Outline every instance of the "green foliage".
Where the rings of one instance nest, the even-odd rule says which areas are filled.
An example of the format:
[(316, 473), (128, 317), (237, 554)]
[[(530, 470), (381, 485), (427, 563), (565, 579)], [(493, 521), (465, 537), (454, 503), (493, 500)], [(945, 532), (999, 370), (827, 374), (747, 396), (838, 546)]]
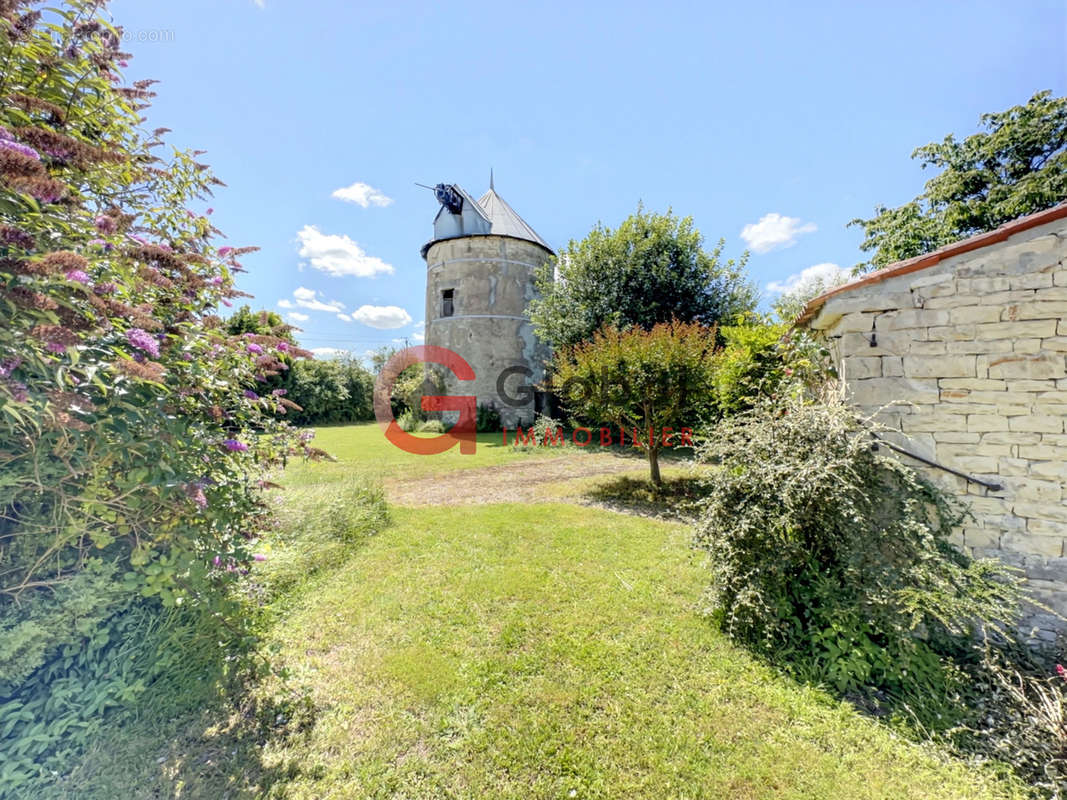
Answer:
[(897, 693), (943, 691), (953, 672), (944, 656), (969, 637), (975, 625), (1007, 630), (1017, 615), (1018, 583), (999, 562), (968, 559), (949, 542), (949, 534), (967, 515), (957, 502), (883, 450), (874, 448), (870, 432), (845, 406), (786, 400), (726, 419), (708, 433), (700, 458), (720, 465), (712, 475), (695, 543), (710, 554), (713, 615), (727, 634), (767, 654), (790, 657), (805, 672), (843, 691), (873, 685)]
[[(648, 455), (651, 479), (656, 486), (660, 485), (659, 455), (664, 445), (660, 431), (667, 426), (679, 431), (683, 426), (693, 429), (712, 412), (712, 388), (716, 332), (695, 323), (659, 323), (647, 331), (637, 327), (624, 332), (609, 327), (596, 333), (592, 341), (558, 351), (554, 365), (555, 379), (561, 399), (567, 411), (595, 424), (605, 423), (642, 431), (642, 447)], [(657, 432), (649, 443), (648, 429)]]
[(502, 420), (499, 412), (496, 408), (483, 404), (477, 407), (476, 414), (476, 431), (480, 433), (497, 432), (501, 430)]
[(247, 333), (251, 333), (264, 336), (272, 336), (286, 341), (295, 346), (296, 342), (292, 333), (293, 327), (287, 324), (277, 312), (266, 310), (255, 312), (246, 304), (241, 307), (225, 321), (225, 330), (231, 335), (237, 336)]
[(288, 420), (298, 424), (313, 425), (373, 420), (373, 377), (359, 362), (349, 358), (324, 360), (304, 360), (295, 362), (279, 383), (285, 394), (285, 398), (299, 408), (290, 408)]
[(911, 157), (941, 172), (926, 183), (924, 193), (898, 208), (877, 207), (874, 218), (854, 220), (849, 224), (863, 227), (865, 237), (860, 249), (872, 254), (870, 260), (857, 266), (856, 271), (865, 271), (923, 254), (960, 239), (996, 228), (1010, 220), (1054, 206), (1067, 196), (1067, 98), (1054, 98), (1049, 90), (1036, 93), (1026, 104), (982, 116), (981, 125), (987, 129), (958, 142), (952, 134), (939, 143), (931, 143), (915, 150)]
[[(233, 282), (247, 248), (217, 247), (208, 211), (199, 211), (217, 181), (195, 152), (167, 151), (162, 130), (147, 132), (140, 127), (151, 81), (121, 85), (121, 30), (111, 27), (97, 2), (75, 0), (58, 9), (26, 11), (18, 1), (0, 4), (0, 327), (0, 661), (7, 720), (0, 723), (6, 752), (48, 765), (90, 737), (89, 711), (72, 708), (78, 692), (104, 698), (85, 707), (101, 714), (117, 696), (125, 703), (153, 685), (155, 657), (115, 651), (134, 604), (166, 626), (175, 609), (213, 629), (205, 652), (240, 663), (256, 628), (231, 590), (251, 560), (250, 541), (263, 524), (265, 511), (259, 479), (264, 469), (280, 462), (300, 443), (274, 416), (284, 405), (278, 397), (251, 389), (279, 374), (295, 352), (284, 336), (251, 332), (230, 335), (215, 312), (239, 294)], [(217, 569), (215, 558), (235, 569)]]
[(432, 433), (444, 433), (446, 429), (445, 425), (441, 420), (435, 419), (430, 419), (420, 423), (417, 427), (418, 432)]
[(712, 382), (715, 412), (720, 416), (735, 414), (753, 407), (762, 399), (776, 396), (782, 393), (817, 392), (818, 388), (835, 373), (829, 351), (806, 331), (792, 329), (784, 323), (775, 324), (752, 313), (737, 324), (719, 328), (720, 336), (725, 344), (714, 357)]
[(704, 251), (702, 235), (693, 227), (692, 218), (650, 213), (641, 207), (615, 230), (598, 225), (580, 242), (571, 241), (566, 249), (537, 272), (536, 281), (539, 297), (529, 303), (530, 316), (540, 338), (558, 350), (592, 339), (596, 332), (606, 326), (623, 329), (633, 326), (649, 329), (657, 324), (677, 320), (709, 326), (755, 308), (755, 290), (743, 276), (747, 253), (738, 261), (720, 262), (722, 241), (710, 252)]
[[(572, 442), (563, 432), (564, 427), (562, 422), (544, 414), (537, 414), (528, 430), (525, 430), (522, 438), (516, 435), (512, 440), (511, 450), (519, 452), (534, 451), (540, 449), (549, 449), (566, 448), (572, 446)], [(543, 447), (547, 443), (549, 448)], [(552, 443), (559, 441), (558, 445)]]
[[(39, 787), (70, 770), (81, 750), (116, 723), (116, 714), (166, 713), (169, 717), (217, 700), (226, 679), (226, 656), (232, 652), (228, 646), (219, 646), (217, 622), (196, 610), (161, 609), (158, 603), (128, 598), (102, 626), (89, 621), (83, 628), (92, 635), (71, 639), (54, 651), (45, 666), (36, 670), (13, 691), (0, 696), (0, 750), (5, 753), (0, 769), (0, 797), (31, 797), (39, 792)], [(155, 699), (166, 698), (167, 709), (155, 709)]]
[(406, 432), (413, 432), (418, 428), (420, 421), (416, 416), (414, 412), (410, 410), (404, 410), (400, 415), (395, 418), (398, 426)]
[(802, 314), (809, 301), (829, 290), (846, 282), (849, 278), (848, 273), (842, 270), (835, 274), (827, 275), (818, 275), (803, 282), (791, 290), (783, 293), (772, 303), (772, 308), (779, 321), (790, 325)]

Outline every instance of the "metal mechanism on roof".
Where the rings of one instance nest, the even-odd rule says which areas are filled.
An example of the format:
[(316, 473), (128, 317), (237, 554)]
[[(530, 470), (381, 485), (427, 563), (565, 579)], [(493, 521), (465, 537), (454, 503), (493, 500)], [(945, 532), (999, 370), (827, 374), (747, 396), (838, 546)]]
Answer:
[(434, 221), (434, 237), (423, 249), (423, 255), (433, 242), (460, 237), (494, 235), (529, 241), (539, 245), (551, 253), (553, 249), (518, 214), (513, 208), (496, 193), (494, 177), (491, 170), (489, 190), (476, 201), (460, 185), (440, 183), (431, 188), (441, 206)]
[(463, 202), (462, 196), (457, 192), (456, 187), (442, 183), (438, 183), (434, 188), (435, 197), (441, 205), (448, 209), (450, 213), (459, 215), (462, 212)]

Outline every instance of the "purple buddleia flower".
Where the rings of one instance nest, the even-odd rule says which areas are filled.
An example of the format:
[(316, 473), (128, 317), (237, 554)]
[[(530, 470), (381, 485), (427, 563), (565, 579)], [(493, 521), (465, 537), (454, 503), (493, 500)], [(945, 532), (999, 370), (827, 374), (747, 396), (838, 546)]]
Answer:
[(258, 394), (251, 390), (246, 390), (242, 393), (246, 399), (253, 400), (255, 401), (260, 399)]
[(248, 445), (235, 439), (228, 439), (223, 441), (223, 445), (231, 452), (244, 452), (249, 449)]
[(117, 223), (115, 219), (108, 215), (100, 215), (94, 221), (95, 227), (101, 232), (107, 234), (114, 234), (117, 230)]
[(283, 388), (279, 388), (272, 391), (272, 395), (279, 397), (285, 396), (287, 394), (287, 390)]
[(70, 281), (76, 282), (87, 286), (90, 282), (90, 278), (88, 274), (81, 270), (71, 270), (66, 275), (66, 279)]
[(36, 160), (40, 160), (40, 154), (31, 147), (20, 143), (5, 139), (0, 139), (0, 148), (6, 149), (16, 152)]
[(259, 354), (263, 353), (263, 348), (257, 344), (253, 343), (250, 343), (246, 345), (247, 352), (254, 354)]
[(127, 341), (133, 346), (145, 352), (154, 357), (158, 357), (160, 353), (159, 347), (159, 343), (152, 335), (140, 328), (134, 328), (127, 330), (126, 335)]
[(22, 363), (21, 357), (15, 356), (0, 362), (0, 378), (5, 378), (12, 374)]

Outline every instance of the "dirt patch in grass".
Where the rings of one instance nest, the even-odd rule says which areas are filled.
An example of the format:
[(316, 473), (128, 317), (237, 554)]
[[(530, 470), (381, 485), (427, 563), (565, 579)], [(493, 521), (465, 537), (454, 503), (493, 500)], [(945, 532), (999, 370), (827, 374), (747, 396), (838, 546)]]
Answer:
[(646, 463), (641, 459), (609, 453), (583, 453), (567, 458), (546, 458), (472, 470), (454, 471), (445, 475), (425, 477), (414, 480), (390, 480), (385, 485), (390, 503), (408, 506), (468, 505), (520, 502), (534, 502), (545, 499), (541, 488), (548, 484), (555, 484), (602, 475), (609, 475), (642, 468)]

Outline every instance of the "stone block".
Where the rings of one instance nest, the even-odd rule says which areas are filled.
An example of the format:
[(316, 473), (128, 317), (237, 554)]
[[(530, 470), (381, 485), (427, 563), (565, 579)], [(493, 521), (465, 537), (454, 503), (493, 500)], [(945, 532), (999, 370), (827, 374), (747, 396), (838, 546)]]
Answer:
[(927, 339), (930, 341), (973, 341), (975, 338), (975, 324), (953, 324), (945, 326), (934, 326), (927, 329)]
[(935, 432), (950, 432), (959, 431), (965, 427), (965, 417), (940, 413), (932, 411), (927, 413), (909, 415), (901, 418), (901, 428), (905, 433), (920, 432), (930, 433)]
[(1023, 354), (1032, 354), (1040, 352), (1042, 348), (1042, 339), (1030, 338), (1028, 339), (1022, 339), (1014, 340), (1013, 345), (1013, 352)]
[(980, 324), (976, 325), (976, 339), (983, 340), (1034, 338), (1047, 338), (1056, 335), (1057, 323), (1055, 319), (1043, 319), (1041, 320), (1014, 321)]
[(859, 332), (867, 332), (872, 330), (874, 326), (875, 314), (869, 313), (856, 312), (843, 314), (833, 326), (827, 329), (827, 336), (834, 336), (848, 333)]
[(998, 467), (997, 458), (984, 456), (950, 455), (945, 456), (946, 465), (974, 476), (987, 475), (995, 475)]
[(997, 307), (976, 305), (950, 309), (949, 314), (950, 324), (956, 325), (960, 324), (991, 323), (999, 322), (1001, 318), (1001, 309)]
[(1046, 502), (1016, 501), (1012, 507), (1013, 512), (1019, 516), (1061, 523), (1065, 526), (1064, 531), (1067, 535), (1067, 508), (1058, 502)]
[(841, 375), (843, 380), (849, 381), (882, 376), (882, 359), (878, 357), (847, 356), (842, 361)]
[(973, 433), (952, 431), (946, 432), (935, 432), (932, 434), (935, 442), (949, 444), (978, 444), (982, 439), (983, 435), (979, 433)]
[[(1027, 532), (1038, 536), (1054, 538), (1059, 538), (1062, 543), (1067, 536), (1067, 524), (1054, 520), (1049, 520), (1034, 518), (1027, 518)], [(1067, 551), (1043, 550), (1035, 551), (1041, 555), (1056, 557), (1067, 555)]]
[(1048, 416), (1029, 415), (1012, 417), (1008, 420), (1010, 431), (1033, 432), (1062, 433), (1064, 429), (1064, 417)]
[(942, 388), (947, 389), (965, 389), (987, 391), (1003, 391), (1007, 389), (1008, 385), (1005, 381), (1001, 380), (966, 378), (961, 379), (953, 378), (943, 378), (938, 381), (938, 385)]
[(910, 378), (958, 378), (975, 377), (976, 371), (976, 357), (962, 355), (938, 357), (920, 356), (909, 356), (903, 358), (904, 374)]
[(1055, 379), (1067, 376), (1067, 361), (1063, 355), (1057, 354), (1040, 354), (1034, 355), (1016, 354), (990, 357), (988, 376), (993, 379), (1001, 378), (1010, 379)]
[(878, 328), (887, 331), (895, 331), (945, 325), (949, 324), (949, 312), (945, 310), (913, 309), (903, 309), (893, 312), (888, 312), (880, 316), (878, 320)]
[(1067, 316), (1067, 301), (1036, 301), (1024, 303), (1012, 304), (1003, 309), (1001, 319), (1005, 321), (1028, 320), (1056, 320)]
[(901, 377), (904, 375), (903, 368), (903, 359), (899, 356), (881, 356), (882, 364), (882, 375), (885, 377)]
[(883, 406), (895, 401), (919, 404), (934, 404), (939, 402), (939, 392), (936, 380), (927, 379), (897, 378), (887, 378), (883, 377), (860, 380), (848, 383), (847, 390), (851, 396), (851, 402), (863, 406)]
[(1005, 476), (1027, 476), (1030, 472), (1030, 460), (1016, 457), (1008, 458), (1001, 457), (998, 461), (998, 470), (1000, 475)]
[(1036, 289), (1049, 287), (1053, 287), (1053, 278), (1051, 273), (1045, 272), (1032, 272), (1009, 277), (1010, 289)]
[(997, 431), (1008, 431), (1010, 428), (1008, 419), (996, 414), (984, 414), (980, 415), (972, 415), (967, 418), (967, 431), (981, 433)]
[(967, 547), (977, 547), (999, 549), (1000, 545), (1001, 532), (995, 529), (979, 528), (966, 528), (964, 531), (964, 542)]
[(947, 343), (942, 341), (913, 341), (908, 348), (908, 353), (915, 355), (926, 356), (942, 355), (947, 353)]
[(1030, 473), (1033, 477), (1038, 478), (1054, 480), (1067, 481), (1067, 461), (1057, 460), (1052, 461), (1033, 461), (1030, 465)]
[(958, 278), (956, 283), (958, 292), (962, 295), (967, 293), (979, 295), (985, 295), (997, 292), (1010, 290), (1010, 280), (1006, 277), (976, 277), (974, 278)]
[(984, 354), (1013, 352), (1013, 343), (1009, 338), (987, 341), (947, 341), (945, 345), (947, 354)]
[(1054, 286), (1061, 287), (1067, 287), (1067, 270), (1063, 269), (1052, 272)]
[(981, 442), (984, 444), (1011, 445), (1037, 445), (1041, 439), (1039, 433), (1021, 432), (992, 432), (981, 435)]
[(1036, 554), (1052, 558), (1057, 558), (1063, 556), (1063, 537), (1047, 536), (1025, 531), (1027, 532), (1005, 532), (1000, 539), (1000, 545), (1003, 550), (1026, 554)]
[(1006, 477), (1003, 481), (1014, 498), (1021, 501), (1028, 501), (1044, 503), (1053, 503), (1059, 505), (1063, 494), (1063, 486), (1057, 481), (1045, 481), (1028, 478), (1016, 478)]

